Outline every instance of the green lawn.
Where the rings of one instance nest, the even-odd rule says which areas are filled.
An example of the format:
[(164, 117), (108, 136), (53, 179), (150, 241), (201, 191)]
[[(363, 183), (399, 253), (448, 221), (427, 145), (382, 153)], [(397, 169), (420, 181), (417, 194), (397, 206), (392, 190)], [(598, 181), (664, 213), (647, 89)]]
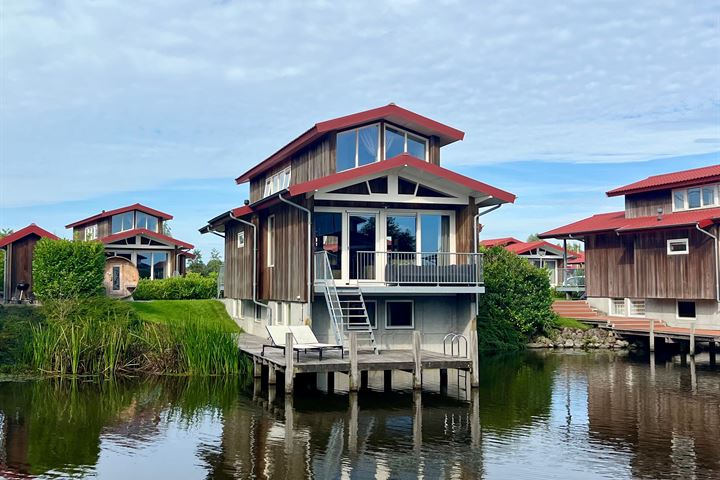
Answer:
[(157, 301), (139, 302), (130, 302), (140, 318), (146, 321), (161, 323), (167, 323), (173, 320), (180, 320), (199, 319), (210, 324), (215, 324), (221, 326), (229, 331), (239, 331), (240, 329), (227, 313), (224, 306), (220, 301), (214, 300), (155, 300)]
[(563, 317), (559, 317), (558, 324), (559, 328), (572, 328), (584, 330), (587, 330), (591, 328), (591, 326), (575, 319)]

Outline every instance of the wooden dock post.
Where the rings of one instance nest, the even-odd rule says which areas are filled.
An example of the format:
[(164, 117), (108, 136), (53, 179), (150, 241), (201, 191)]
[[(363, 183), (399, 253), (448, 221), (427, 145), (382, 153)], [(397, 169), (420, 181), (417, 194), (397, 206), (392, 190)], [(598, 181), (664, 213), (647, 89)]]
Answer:
[(294, 373), (294, 364), (293, 335), (290, 331), (286, 333), (285, 352), (285, 393), (290, 395), (293, 391)]
[(472, 329), (470, 332), (470, 337), (469, 341), (470, 345), (470, 352), (472, 364), (471, 381), (471, 388), (479, 388), (480, 379), (479, 370), (479, 347), (477, 333), (477, 329)]
[(349, 386), (349, 391), (354, 392), (358, 392), (358, 382), (359, 384), (358, 371), (357, 332), (350, 332), (349, 339), (350, 343), (350, 347), (349, 351), (350, 359)]
[(422, 373), (421, 350), (421, 334), (417, 331), (413, 331), (413, 356), (414, 360), (413, 381), (413, 389), (422, 389)]
[(268, 375), (268, 385), (276, 385), (276, 373), (277, 373), (275, 368), (273, 364), (269, 364), (267, 365)]
[(696, 322), (693, 321), (691, 325), (690, 338), (689, 352), (690, 356), (694, 356), (695, 354), (695, 332)]
[(357, 392), (349, 392), (349, 404), (350, 410), (349, 414), (348, 437), (348, 450), (353, 454), (357, 454), (358, 438), (359, 407), (358, 402), (358, 396)]
[(415, 453), (417, 454), (421, 453), (422, 445), (422, 396), (421, 391), (417, 390), (413, 392), (413, 403), (414, 411), (412, 428), (413, 426), (413, 444)]
[(392, 391), (392, 370), (384, 370), (384, 390), (387, 394), (388, 393)]
[(649, 342), (649, 348), (650, 352), (654, 352), (655, 350), (655, 344), (654, 325), (654, 321), (652, 318), (650, 321)]
[(261, 378), (262, 376), (262, 363), (255, 357), (253, 357), (253, 378)]
[(334, 393), (335, 385), (335, 373), (331, 371), (327, 373), (327, 393), (331, 394)]

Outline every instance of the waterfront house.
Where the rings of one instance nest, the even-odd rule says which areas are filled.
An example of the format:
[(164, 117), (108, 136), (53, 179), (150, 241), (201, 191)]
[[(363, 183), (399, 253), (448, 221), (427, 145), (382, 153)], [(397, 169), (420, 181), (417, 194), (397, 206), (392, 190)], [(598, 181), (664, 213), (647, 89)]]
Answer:
[(480, 245), (487, 248), (499, 246), (527, 260), (538, 268), (543, 268), (548, 271), (551, 287), (581, 287), (584, 280), (584, 260), (580, 263), (571, 263), (579, 258), (579, 253), (567, 251), (560, 246), (543, 240), (524, 242), (513, 237), (503, 237), (505, 238), (488, 239), (480, 241)]
[(620, 316), (642, 316), (663, 321), (671, 326), (688, 327), (694, 323), (702, 328), (720, 328), (720, 288), (718, 262), (718, 241), (720, 217), (720, 164), (706, 167), (653, 176), (606, 192), (609, 197), (624, 196), (625, 208), (621, 211), (598, 214), (541, 234), (541, 238), (584, 240), (587, 271), (586, 283), (588, 302), (602, 313)]
[(73, 229), (74, 240), (99, 241), (105, 245), (106, 262), (104, 283), (107, 295), (117, 297), (125, 297), (131, 294), (140, 278), (161, 279), (185, 273), (186, 259), (194, 257), (191, 252), (192, 244), (173, 238), (165, 233), (164, 223), (174, 218), (170, 215), (138, 203), (128, 206), (102, 212), (70, 224), (65, 227)]
[(213, 217), (201, 231), (225, 236), (225, 301), (229, 312), (248, 332), (266, 336), (266, 324), (310, 324), (321, 342), (346, 342), (348, 330), (356, 330), (366, 345), (375, 349), (410, 345), (413, 330), (423, 333), (423, 348), (440, 348), (447, 332), (468, 333), (476, 312), (476, 296), (484, 292), (481, 255), (477, 253), (477, 228), (479, 216), (504, 204), (515, 202), (515, 195), (440, 166), (442, 148), (464, 138), (463, 132), (395, 105), (390, 105), (318, 123), (237, 178), (237, 184), (249, 183), (250, 198), (245, 205)]
[(4, 278), (2, 296), (3, 302), (16, 301), (26, 301), (34, 299), (32, 290), (33, 284), (32, 265), (35, 246), (38, 240), (42, 238), (58, 239), (58, 237), (33, 223), (20, 230), (0, 239), (0, 249), (5, 250), (4, 263)]

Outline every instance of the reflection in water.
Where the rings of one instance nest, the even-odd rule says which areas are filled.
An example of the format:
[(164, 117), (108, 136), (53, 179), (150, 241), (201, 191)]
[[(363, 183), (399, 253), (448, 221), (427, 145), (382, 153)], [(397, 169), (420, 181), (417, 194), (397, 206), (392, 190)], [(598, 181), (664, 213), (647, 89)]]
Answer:
[(633, 359), (609, 352), (592, 354), (543, 352), (483, 359), (480, 390), (466, 391), (462, 379), (449, 387), (457, 399), (431, 392), (382, 393), (382, 375), (370, 381), (373, 390), (356, 394), (327, 395), (315, 392), (299, 392), (293, 397), (276, 396), (257, 385), (244, 386), (234, 379), (208, 378), (197, 379), (173, 378), (99, 383), (62, 381), (0, 382), (0, 476), (19, 478), (23, 476), (125, 478), (418, 478), (713, 478), (720, 472), (720, 374), (704, 357), (682, 363), (679, 358), (656, 359), (652, 367), (648, 359)]

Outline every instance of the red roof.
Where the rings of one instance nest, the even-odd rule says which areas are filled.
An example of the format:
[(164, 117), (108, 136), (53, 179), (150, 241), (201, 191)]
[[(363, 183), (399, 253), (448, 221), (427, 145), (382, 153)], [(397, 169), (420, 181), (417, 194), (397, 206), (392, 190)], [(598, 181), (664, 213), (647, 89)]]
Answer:
[(107, 244), (137, 235), (142, 235), (156, 239), (168, 243), (170, 243), (182, 248), (191, 249), (195, 247), (193, 245), (157, 232), (142, 228), (138, 229), (133, 229), (111, 235), (100, 239), (103, 243)]
[(563, 251), (562, 247), (545, 241), (539, 240), (541, 241), (525, 242), (521, 242), (512, 244), (505, 246), (505, 249), (513, 253), (520, 255), (529, 252), (538, 248), (543, 248), (549, 250), (553, 250), (559, 252), (558, 254), (561, 255)]
[(349, 115), (318, 123), (257, 165), (235, 179), (238, 184), (246, 182), (252, 177), (257, 175), (283, 161), (302, 148), (310, 144), (329, 132), (341, 130), (381, 120), (386, 120), (426, 135), (434, 135), (440, 138), (440, 147), (464, 138), (463, 132), (403, 108), (392, 103), (385, 106)]
[(0, 248), (4, 248), (8, 245), (26, 237), (30, 235), (36, 235), (42, 238), (49, 238), (53, 240), (58, 240), (57, 236), (33, 223), (11, 234), (0, 239)]
[(374, 163), (327, 176), (299, 184), (290, 186), (288, 190), (291, 196), (294, 196), (329, 187), (360, 177), (384, 172), (395, 168), (410, 167), (439, 177), (474, 191), (499, 199), (503, 203), (513, 203), (517, 197), (513, 194), (425, 161), (405, 153), (391, 159)]
[(568, 263), (569, 265), (578, 264), (584, 264), (585, 262), (585, 256), (584, 252), (568, 252), (569, 255), (572, 255), (572, 258), (569, 258)]
[(600, 214), (539, 234), (541, 238), (579, 237), (586, 234), (610, 231), (621, 233), (668, 228), (693, 227), (697, 225), (702, 229), (720, 220), (720, 208), (693, 210), (663, 214), (658, 221), (658, 216), (650, 216), (631, 218), (625, 218), (625, 211)]
[(171, 220), (173, 216), (163, 212), (150, 208), (139, 203), (136, 203), (132, 205), (112, 210), (100, 212), (100, 213), (84, 219), (77, 221), (66, 226), (65, 228), (71, 228), (87, 224), (96, 221), (100, 219), (135, 210), (143, 212), (160, 218), (164, 220)]
[(702, 183), (708, 183), (720, 181), (720, 164), (665, 174), (652, 176), (640, 181), (608, 191), (607, 195), (611, 197), (649, 191), (694, 185)]
[(520, 243), (524, 243), (519, 240), (513, 237), (503, 237), (505, 238), (489, 239), (480, 241), (480, 245), (486, 247), (490, 248), (496, 246), (506, 246), (511, 244)]

